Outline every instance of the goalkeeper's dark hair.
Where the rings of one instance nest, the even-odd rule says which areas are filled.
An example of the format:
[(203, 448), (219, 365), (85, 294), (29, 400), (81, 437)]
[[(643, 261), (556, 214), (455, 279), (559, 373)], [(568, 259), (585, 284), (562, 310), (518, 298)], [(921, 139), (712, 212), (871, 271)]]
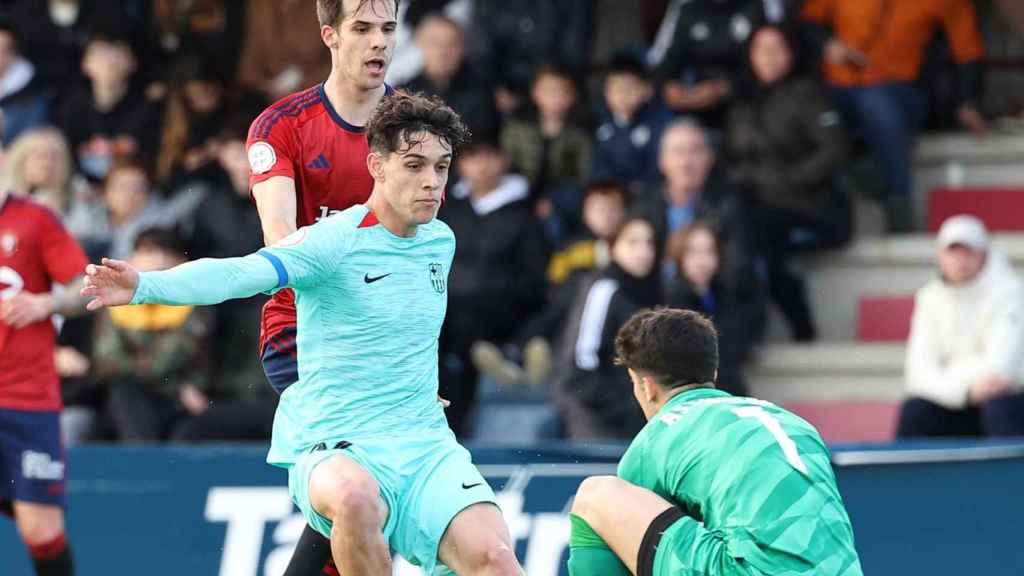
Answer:
[(383, 99), (367, 123), (366, 130), (370, 151), (385, 155), (401, 150), (406, 150), (420, 142), (424, 133), (433, 134), (454, 151), (469, 140), (471, 133), (458, 114), (437, 97), (427, 97), (420, 93), (411, 94), (403, 91), (397, 91)]
[(652, 378), (665, 390), (687, 386), (713, 385), (718, 365), (718, 352), (717, 331), (709, 319), (694, 311), (668, 308), (639, 311), (619, 329), (615, 341), (616, 363)]

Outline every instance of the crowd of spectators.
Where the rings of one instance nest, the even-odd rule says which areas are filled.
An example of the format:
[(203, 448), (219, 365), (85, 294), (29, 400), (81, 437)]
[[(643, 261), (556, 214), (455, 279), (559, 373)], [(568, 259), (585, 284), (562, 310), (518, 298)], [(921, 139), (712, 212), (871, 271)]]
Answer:
[[(458, 159), (441, 216), (453, 229), (460, 243), (449, 282), (450, 305), (441, 341), (441, 394), (453, 402), (448, 414), (459, 435), (471, 436), (473, 399), (482, 373), (505, 383), (548, 386), (570, 437), (630, 437), (641, 423), (624, 372), (613, 365), (611, 335), (633, 310), (663, 304), (694, 308), (712, 316), (722, 336), (721, 387), (744, 393), (743, 363), (762, 332), (769, 302), (781, 309), (795, 341), (815, 340), (815, 321), (802, 280), (788, 262), (792, 252), (840, 247), (851, 237), (851, 193), (881, 197), (893, 233), (910, 230), (910, 152), (925, 111), (924, 66), (933, 38), (946, 38), (957, 73), (955, 107), (939, 111), (975, 133), (987, 129), (977, 105), (983, 49), (971, 0), (868, 1), (864, 0), (504, 0), (402, 0), (400, 40), (389, 80), (395, 86), (441, 96), (466, 118), (475, 138)], [(269, 102), (326, 78), (331, 64), (309, 0), (0, 0), (0, 106), (8, 119), (5, 185), (58, 211), (92, 258), (113, 255), (151, 270), (189, 259), (243, 255), (262, 246), (258, 214), (248, 198), (247, 125)], [(69, 443), (84, 439), (159, 440), (263, 439), (267, 435), (275, 401), (256, 360), (259, 298), (201, 310), (146, 307), (66, 322), (58, 358), (70, 414)], [(842, 176), (855, 155), (875, 157), (885, 186), (853, 191)]]

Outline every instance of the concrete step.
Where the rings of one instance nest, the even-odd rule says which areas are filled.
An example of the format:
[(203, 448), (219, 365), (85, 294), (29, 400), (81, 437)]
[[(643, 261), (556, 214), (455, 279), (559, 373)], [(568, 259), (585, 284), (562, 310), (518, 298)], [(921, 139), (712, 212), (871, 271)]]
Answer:
[(914, 159), (914, 208), (916, 222), (923, 226), (927, 209), (928, 192), (937, 188), (1024, 186), (1024, 165), (1020, 161), (1024, 156), (1024, 133), (1017, 131), (1002, 132), (994, 132), (981, 138), (961, 133), (927, 135), (919, 138)]
[[(824, 341), (852, 341), (857, 338), (858, 302), (862, 296), (899, 296), (912, 295), (935, 275), (935, 250), (934, 237), (926, 234), (861, 238), (844, 250), (826, 252), (797, 259), (793, 264), (807, 279), (809, 296), (818, 327), (820, 339)], [(1024, 234), (995, 234), (993, 238), (993, 245), (1007, 254), (1019, 270), (1024, 270)], [(779, 315), (773, 309), (770, 313), (769, 327), (766, 336), (767, 342), (784, 342), (790, 338)]]
[(762, 346), (747, 372), (751, 395), (780, 405), (799, 415), (815, 426), (828, 442), (879, 442), (891, 440), (894, 435), (904, 388), (902, 377), (905, 348), (903, 344), (867, 344), (850, 342), (807, 344), (777, 344)]

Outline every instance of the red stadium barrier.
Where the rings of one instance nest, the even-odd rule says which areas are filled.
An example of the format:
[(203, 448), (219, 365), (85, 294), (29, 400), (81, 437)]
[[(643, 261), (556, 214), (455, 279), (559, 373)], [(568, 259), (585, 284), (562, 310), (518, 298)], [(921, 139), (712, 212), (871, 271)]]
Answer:
[(951, 216), (959, 214), (971, 214), (981, 219), (990, 231), (1024, 231), (1024, 188), (935, 188), (928, 194), (927, 226), (929, 231), (936, 233), (944, 220)]
[(903, 296), (861, 297), (858, 302), (858, 340), (864, 342), (892, 342), (905, 341), (909, 337), (911, 321), (914, 305), (914, 299), (913, 295)]
[(788, 403), (785, 407), (814, 425), (826, 442), (833, 443), (887, 442), (894, 438), (899, 411), (899, 403), (878, 401), (866, 402)]

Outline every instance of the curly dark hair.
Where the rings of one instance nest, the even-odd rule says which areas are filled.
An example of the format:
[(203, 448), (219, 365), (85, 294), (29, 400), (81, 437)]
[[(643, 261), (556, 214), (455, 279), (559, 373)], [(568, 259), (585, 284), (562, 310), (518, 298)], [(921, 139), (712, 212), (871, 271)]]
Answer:
[(717, 331), (709, 319), (694, 311), (668, 308), (639, 311), (619, 329), (615, 340), (616, 363), (651, 377), (665, 390), (691, 385), (713, 385), (718, 365), (718, 352)]
[(428, 97), (420, 93), (411, 94), (403, 91), (397, 91), (382, 100), (366, 125), (366, 129), (369, 146), (372, 151), (386, 155), (404, 148), (408, 149), (421, 141), (416, 139), (417, 134), (429, 133), (436, 136), (454, 151), (469, 140), (471, 133), (458, 114), (437, 97)]

